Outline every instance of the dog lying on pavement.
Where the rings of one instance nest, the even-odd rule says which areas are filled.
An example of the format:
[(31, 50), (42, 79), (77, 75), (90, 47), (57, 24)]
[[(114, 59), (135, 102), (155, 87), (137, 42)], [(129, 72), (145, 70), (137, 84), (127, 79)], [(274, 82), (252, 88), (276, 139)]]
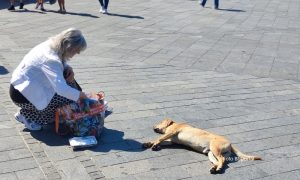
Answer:
[(170, 119), (166, 119), (161, 122), (153, 127), (155, 132), (159, 133), (163, 135), (157, 139), (143, 144), (143, 148), (152, 148), (152, 150), (159, 150), (162, 143), (167, 144), (173, 143), (180, 144), (190, 147), (196, 151), (201, 153), (208, 154), (209, 160), (213, 163), (213, 167), (210, 169), (210, 173), (215, 174), (220, 173), (223, 167), (225, 160), (224, 154), (229, 154), (233, 151), (239, 158), (247, 160), (262, 160), (261, 157), (255, 156), (246, 155), (241, 152), (230, 143), (225, 137), (208, 132), (198, 128), (195, 128), (187, 124), (179, 124)]

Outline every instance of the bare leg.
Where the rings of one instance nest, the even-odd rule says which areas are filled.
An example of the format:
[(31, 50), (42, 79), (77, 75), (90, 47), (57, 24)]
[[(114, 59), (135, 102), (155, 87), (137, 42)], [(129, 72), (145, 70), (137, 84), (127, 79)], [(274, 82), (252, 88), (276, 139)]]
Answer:
[(18, 1), (20, 2), (20, 6), (19, 9), (23, 9), (24, 5), (23, 0)]
[(58, 0), (59, 8), (58, 12), (62, 13), (60, 12), (62, 12), (62, 4), (61, 0)]
[(35, 9), (38, 9), (40, 4), (39, 0), (37, 0)]
[(62, 12), (65, 13), (66, 12), (65, 5), (65, 0), (61, 0)]
[(66, 12), (65, 7), (65, 1), (63, 0), (58, 0), (59, 7), (59, 9), (60, 7), (59, 12), (63, 13)]
[(10, 5), (8, 9), (10, 11), (16, 10), (15, 9), (14, 5), (15, 1), (15, 0), (10, 0)]
[(40, 0), (41, 10), (44, 11), (45, 11), (45, 10), (43, 6), (44, 0)]

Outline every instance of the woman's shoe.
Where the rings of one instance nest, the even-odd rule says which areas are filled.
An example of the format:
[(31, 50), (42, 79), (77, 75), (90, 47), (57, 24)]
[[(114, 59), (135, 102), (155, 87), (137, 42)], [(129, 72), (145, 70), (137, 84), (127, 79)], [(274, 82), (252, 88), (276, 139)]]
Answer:
[(20, 3), (19, 9), (23, 9), (24, 5), (24, 3)]
[(102, 5), (99, 11), (101, 13), (105, 12), (104, 11), (104, 7)]
[(38, 131), (42, 129), (42, 126), (40, 124), (36, 123), (33, 121), (27, 120), (23, 115), (18, 112), (14, 115), (16, 120), (24, 124), (27, 129), (31, 131)]
[(14, 5), (12, 5), (7, 9), (10, 11), (14, 11), (15, 9)]

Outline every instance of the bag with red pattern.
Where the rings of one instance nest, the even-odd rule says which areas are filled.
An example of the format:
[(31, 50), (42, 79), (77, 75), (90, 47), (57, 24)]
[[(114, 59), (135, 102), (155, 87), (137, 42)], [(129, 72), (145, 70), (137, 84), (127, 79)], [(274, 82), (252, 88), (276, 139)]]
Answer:
[(56, 112), (55, 125), (55, 130), (57, 134), (64, 135), (71, 134), (71, 135), (80, 137), (85, 136), (92, 136), (99, 137), (101, 133), (104, 126), (105, 111), (104, 96), (104, 92), (100, 92), (98, 93), (90, 94), (88, 99), (83, 100), (80, 102), (75, 102), (65, 106), (58, 108)]

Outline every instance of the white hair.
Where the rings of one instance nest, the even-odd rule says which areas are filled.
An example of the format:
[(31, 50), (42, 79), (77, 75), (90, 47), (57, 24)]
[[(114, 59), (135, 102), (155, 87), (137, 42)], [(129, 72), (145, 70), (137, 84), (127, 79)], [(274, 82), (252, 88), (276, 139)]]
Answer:
[(72, 52), (73, 51), (78, 51), (80, 52), (85, 50), (87, 46), (85, 39), (82, 34), (80, 30), (74, 28), (70, 28), (66, 30), (65, 30), (58, 34), (52, 37), (50, 37), (50, 42), (51, 40), (50, 46), (58, 55), (60, 59), (64, 62), (68, 60), (68, 53)]

